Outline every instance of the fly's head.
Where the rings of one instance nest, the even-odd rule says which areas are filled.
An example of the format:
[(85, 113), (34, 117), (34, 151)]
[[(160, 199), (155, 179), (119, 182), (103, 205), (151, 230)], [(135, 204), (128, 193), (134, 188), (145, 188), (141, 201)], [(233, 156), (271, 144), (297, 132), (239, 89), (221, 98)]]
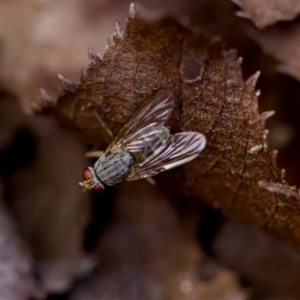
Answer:
[(80, 186), (82, 187), (83, 191), (90, 190), (94, 191), (95, 192), (102, 192), (104, 189), (104, 185), (98, 178), (95, 173), (95, 172), (94, 168), (90, 167), (88, 167), (83, 170), (82, 174), (84, 181), (79, 183)]

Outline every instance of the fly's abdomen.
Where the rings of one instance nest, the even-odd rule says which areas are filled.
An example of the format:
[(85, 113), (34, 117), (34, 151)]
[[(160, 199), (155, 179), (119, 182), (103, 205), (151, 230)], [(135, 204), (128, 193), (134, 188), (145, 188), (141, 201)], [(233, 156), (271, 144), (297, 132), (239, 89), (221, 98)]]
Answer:
[(170, 135), (168, 128), (161, 125), (157, 125), (152, 127), (141, 130), (131, 137), (131, 139), (127, 141), (126, 148), (134, 158), (136, 163), (140, 163), (142, 162), (154, 153), (157, 149), (165, 144), (167, 140)]
[(94, 166), (94, 168), (99, 179), (106, 185), (113, 185), (122, 181), (128, 175), (129, 169), (133, 164), (134, 160), (130, 153), (124, 151), (119, 153), (111, 153), (107, 155), (102, 155), (97, 161)]

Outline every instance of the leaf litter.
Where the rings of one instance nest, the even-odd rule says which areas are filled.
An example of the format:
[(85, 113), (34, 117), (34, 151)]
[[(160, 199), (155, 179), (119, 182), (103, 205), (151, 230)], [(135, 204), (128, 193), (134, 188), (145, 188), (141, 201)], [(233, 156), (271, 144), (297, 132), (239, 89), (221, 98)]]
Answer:
[(248, 0), (231, 0), (242, 9), (237, 12), (237, 16), (249, 19), (251, 19), (258, 28), (262, 29), (266, 27), (274, 24), (280, 21), (288, 21), (292, 20), (296, 18), (300, 11), (300, 3), (296, 1), (290, 0), (274, 0), (270, 1)]
[[(59, 121), (67, 126), (80, 128), (93, 149), (104, 149), (111, 139), (94, 117), (91, 108), (95, 108), (115, 134), (142, 101), (161, 88), (172, 89), (176, 98), (176, 105), (169, 123), (173, 132), (196, 130), (205, 133), (209, 140), (208, 148), (197, 160), (181, 168), (155, 178), (159, 189), (141, 181), (119, 185), (96, 198), (93, 223), (88, 232), (88, 239), (92, 231), (95, 240), (88, 247), (93, 248), (94, 257), (99, 265), (95, 272), (86, 277), (91, 264), (83, 261), (82, 244), (83, 231), (87, 221), (89, 201), (76, 201), (73, 209), (70, 195), (78, 195), (76, 176), (80, 177), (80, 165), (86, 163), (81, 150), (71, 155), (71, 148), (76, 146), (63, 134), (56, 143), (66, 149), (65, 155), (43, 155), (52, 136), (60, 135), (49, 122), (21, 117), (20, 121), (28, 127), (20, 137), (34, 136), (33, 142), (43, 141), (33, 154), (39, 158), (4, 180), (5, 199), (13, 191), (9, 206), (13, 213), (32, 254), (41, 264), (35, 268), (42, 280), (42, 286), (47, 293), (62, 292), (72, 285), (72, 281), (80, 275), (87, 278), (75, 284), (63, 298), (78, 299), (98, 299), (100, 294), (121, 299), (128, 298), (159, 299), (164, 294), (173, 299), (217, 299), (226, 296), (230, 299), (246, 299), (249, 293), (260, 291), (270, 295), (267, 288), (270, 282), (277, 282), (272, 295), (278, 298), (297, 294), (297, 284), (289, 279), (285, 281), (267, 272), (260, 272), (259, 267), (264, 260), (273, 267), (274, 273), (297, 274), (297, 257), (289, 254), (261, 232), (255, 231), (254, 235), (237, 222), (230, 227), (225, 224), (218, 230), (218, 221), (203, 206), (204, 201), (235, 219), (239, 218), (298, 247), (297, 220), (297, 207), (298, 191), (284, 182), (284, 172), (277, 169), (275, 161), (276, 151), (271, 153), (268, 148), (264, 123), (276, 111), (275, 119), (282, 113), (277, 105), (267, 105), (267, 112), (259, 114), (257, 106), (258, 91), (255, 85), (258, 73), (244, 81), (241, 71), (251, 74), (247, 68), (251, 64), (257, 66), (257, 54), (247, 56), (244, 36), (233, 37), (238, 33), (245, 34), (241, 19), (231, 24), (232, 9), (224, 15), (225, 3), (211, 4), (209, 9), (203, 0), (201, 12), (195, 8), (192, 13), (208, 25), (195, 22), (207, 29), (220, 26), (228, 41), (240, 41), (238, 48), (245, 58), (244, 65), (234, 50), (223, 45), (221, 39), (188, 29), (179, 22), (169, 18), (161, 18), (140, 8), (131, 10), (125, 30), (117, 23), (115, 34), (110, 38), (103, 60), (93, 50), (89, 50), (90, 66), (83, 70), (81, 80), (78, 85), (60, 75), (63, 87), (57, 104), (43, 91), (43, 105), (48, 115), (54, 113)], [(253, 284), (248, 291), (243, 290), (237, 280), (237, 275), (208, 258), (201, 249), (210, 250), (212, 238), (216, 244), (221, 237), (221, 243), (213, 253), (237, 272), (239, 276)], [(38, 80), (26, 79), (31, 82), (27, 93), (48, 80), (51, 90), (51, 73), (44, 69), (44, 74), (38, 71)], [(265, 67), (257, 67), (264, 71), (258, 83), (262, 88), (261, 104), (269, 96), (265, 84)], [(12, 143), (13, 129), (0, 134), (5, 139), (1, 153), (6, 153), (6, 146)], [(274, 135), (270, 139), (272, 144), (286, 151), (292, 141), (283, 140), (282, 145)], [(204, 236), (200, 236), (201, 247), (195, 244), (198, 222), (203, 226)], [(77, 67), (68, 51), (65, 67), (71, 65), (74, 71)], [(279, 97), (280, 85), (272, 81), (273, 96)], [(63, 71), (65, 59), (57, 60), (57, 56), (47, 50)], [(287, 177), (293, 179), (298, 173), (291, 174), (289, 156)], [(64, 195), (56, 196), (61, 187), (69, 190)], [(72, 238), (71, 247), (62, 241), (68, 236)], [(77, 210), (84, 219), (78, 225)], [(271, 256), (269, 251), (275, 247), (278, 254)], [(240, 229), (240, 239), (235, 237), (235, 229)], [(16, 124), (6, 117), (4, 124)], [(83, 159), (77, 164), (73, 163), (81, 154)], [(70, 162), (65, 173), (64, 159)], [(55, 207), (60, 217), (56, 225)], [(247, 256), (247, 250), (252, 247), (253, 255)], [(44, 67), (50, 60), (43, 56)], [(46, 169), (52, 176), (42, 175)], [(37, 174), (31, 180), (29, 174)], [(41, 185), (40, 192), (33, 193)], [(216, 237), (210, 235), (219, 230)], [(246, 250), (242, 248), (243, 244), (248, 245)], [(47, 42), (47, 34), (42, 38)]]

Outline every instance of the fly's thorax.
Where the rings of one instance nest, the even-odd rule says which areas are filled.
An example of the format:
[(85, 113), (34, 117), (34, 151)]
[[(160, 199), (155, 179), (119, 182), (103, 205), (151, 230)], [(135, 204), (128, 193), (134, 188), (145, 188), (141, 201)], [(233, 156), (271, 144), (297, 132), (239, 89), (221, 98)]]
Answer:
[(116, 152), (111, 152), (107, 154), (103, 154), (96, 162), (94, 166), (95, 171), (99, 179), (106, 185), (113, 185), (120, 182), (124, 180), (128, 174), (130, 168), (134, 163), (134, 159), (130, 153), (126, 151), (120, 151)]

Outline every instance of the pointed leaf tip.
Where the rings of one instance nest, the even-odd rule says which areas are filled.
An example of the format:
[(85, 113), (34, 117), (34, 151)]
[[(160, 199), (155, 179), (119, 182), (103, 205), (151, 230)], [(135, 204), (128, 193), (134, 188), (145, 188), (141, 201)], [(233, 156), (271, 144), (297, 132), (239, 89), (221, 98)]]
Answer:
[(63, 87), (63, 91), (66, 92), (68, 92), (75, 93), (77, 88), (77, 85), (70, 80), (66, 78), (63, 75), (59, 74), (58, 75), (59, 79)]
[(42, 100), (46, 102), (51, 102), (52, 100), (51, 98), (44, 88), (41, 88), (40, 91), (40, 95)]
[(40, 94), (42, 102), (42, 108), (45, 108), (54, 107), (54, 101), (49, 95), (46, 91), (45, 89), (41, 88), (40, 90)]
[(119, 21), (116, 21), (115, 23), (115, 27), (114, 38), (123, 39), (124, 33), (124, 31)]
[(243, 61), (243, 57), (239, 57), (237, 60), (237, 64), (240, 65), (242, 65)]
[(242, 4), (240, 0), (231, 0), (232, 2), (239, 6), (243, 5)]
[(247, 19), (251, 19), (251, 16), (245, 12), (243, 11), (238, 11), (237, 13), (236, 11), (236, 16)]
[(130, 2), (129, 11), (129, 16), (132, 20), (133, 19), (136, 17), (137, 10), (136, 12), (136, 5), (133, 1), (131, 4)]
[(274, 163), (277, 159), (278, 154), (278, 150), (274, 149), (276, 150), (274, 150), (271, 152), (272, 158), (274, 161)]
[(255, 87), (256, 84), (259, 77), (261, 73), (262, 72), (258, 71), (255, 73), (247, 79), (246, 84), (247, 86), (251, 86)]
[(101, 63), (102, 61), (100, 57), (96, 54), (92, 48), (89, 48), (88, 51), (89, 61), (89, 65), (97, 65)]
[(263, 112), (260, 116), (260, 118), (259, 116), (260, 120), (264, 122), (275, 114), (275, 111), (265, 111), (267, 112)]
[(81, 81), (87, 78), (88, 74), (88, 70), (85, 68), (83, 68), (81, 72)]
[(282, 194), (288, 197), (293, 197), (298, 198), (299, 196), (299, 190), (295, 189), (297, 188), (293, 186), (286, 186), (288, 185), (273, 182), (259, 181), (258, 184), (259, 187), (269, 191), (270, 192), (278, 194)]

